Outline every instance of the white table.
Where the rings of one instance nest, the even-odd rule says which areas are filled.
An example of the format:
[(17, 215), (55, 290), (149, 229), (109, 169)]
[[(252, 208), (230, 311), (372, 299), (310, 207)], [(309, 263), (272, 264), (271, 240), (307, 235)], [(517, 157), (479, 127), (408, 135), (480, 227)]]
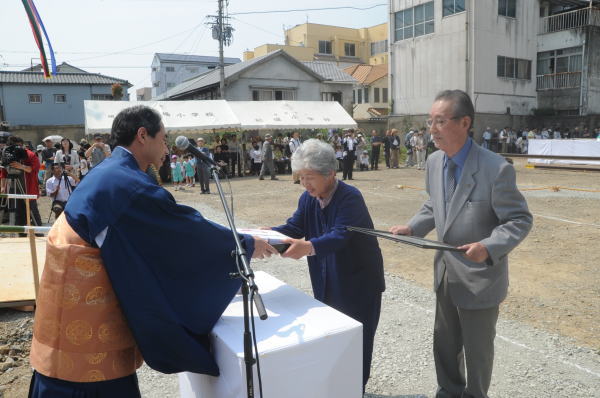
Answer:
[[(269, 316), (266, 321), (262, 321), (255, 315), (256, 330), (262, 377), (264, 398), (362, 398), (362, 324), (314, 299), (264, 272), (257, 272), (255, 278)], [(213, 330), (211, 337), (215, 352), (215, 357), (221, 373), (220, 378), (186, 372), (179, 375), (181, 397), (216, 398), (246, 398), (245, 365), (243, 355), (243, 315), (242, 296), (238, 295), (234, 298)], [(254, 365), (255, 397), (260, 397), (256, 369)]]

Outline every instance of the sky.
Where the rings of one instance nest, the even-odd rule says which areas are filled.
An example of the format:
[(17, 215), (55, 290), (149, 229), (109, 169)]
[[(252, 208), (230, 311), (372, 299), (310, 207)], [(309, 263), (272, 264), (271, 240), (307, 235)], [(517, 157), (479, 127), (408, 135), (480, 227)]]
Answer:
[[(155, 52), (218, 56), (218, 42), (212, 38), (207, 16), (217, 14), (218, 0), (33, 0), (45, 26), (55, 53), (57, 64), (64, 62), (93, 73), (99, 73), (127, 80), (134, 86), (129, 91), (131, 99), (135, 99), (135, 89), (150, 86), (151, 62)], [(225, 49), (225, 56), (243, 59), (243, 51), (254, 48), (266, 43), (284, 44), (284, 29), (307, 22), (350, 27), (355, 28), (373, 26), (387, 21), (388, 13), (387, 1), (377, 0), (367, 0), (364, 4), (349, 0), (305, 0), (301, 1), (281, 0), (276, 1), (256, 0), (250, 1), (230, 0), (228, 8), (234, 30), (233, 44)], [(39, 63), (39, 54), (21, 0), (0, 0), (0, 71), (20, 70)], [(349, 7), (372, 8), (368, 10), (344, 9), (275, 13), (271, 11), (321, 8), (325, 7)], [(270, 11), (265, 14), (234, 15), (241, 12)]]

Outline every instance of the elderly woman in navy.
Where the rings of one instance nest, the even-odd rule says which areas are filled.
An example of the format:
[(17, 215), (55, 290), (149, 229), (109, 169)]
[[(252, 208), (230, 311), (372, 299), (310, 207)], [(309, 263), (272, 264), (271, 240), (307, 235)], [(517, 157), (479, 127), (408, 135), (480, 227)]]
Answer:
[(314, 295), (316, 299), (338, 310), (363, 324), (363, 391), (369, 377), (374, 337), (379, 319), (382, 293), (385, 289), (382, 255), (376, 238), (346, 230), (346, 226), (373, 228), (373, 224), (364, 200), (358, 189), (336, 179), (337, 162), (333, 148), (326, 143), (315, 139), (311, 139), (304, 142), (292, 156), (291, 163), (294, 173), (298, 173), (305, 191), (300, 197), (297, 209), (284, 225), (272, 228), (290, 237), (287, 242), (291, 245), (282, 256), (297, 259), (307, 256), (310, 276)]

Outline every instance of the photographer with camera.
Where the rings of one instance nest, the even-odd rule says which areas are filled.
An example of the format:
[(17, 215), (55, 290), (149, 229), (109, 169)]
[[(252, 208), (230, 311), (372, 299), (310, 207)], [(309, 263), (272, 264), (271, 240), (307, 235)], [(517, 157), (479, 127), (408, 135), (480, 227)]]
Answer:
[(111, 151), (110, 146), (103, 142), (102, 135), (96, 134), (94, 137), (94, 143), (86, 150), (85, 155), (90, 162), (91, 163), (90, 168), (96, 167), (98, 165), (105, 159), (111, 156)]
[(42, 151), (42, 161), (45, 165), (44, 183), (52, 176), (51, 170), (57, 150), (54, 146), (52, 139), (48, 138), (44, 142), (45, 147)]
[(74, 175), (78, 175), (80, 165), (79, 156), (77, 152), (73, 147), (73, 143), (67, 138), (63, 138), (61, 141), (61, 148), (56, 153), (54, 159), (54, 163), (62, 166), (66, 171), (70, 172)]
[[(6, 169), (8, 184), (0, 184), (5, 187), (6, 193), (35, 195), (39, 197), (38, 173), (40, 168), (40, 164), (38, 156), (32, 151), (24, 147), (24, 141), (20, 138), (16, 136), (10, 136), (7, 145), (2, 152), (2, 166)], [(21, 200), (16, 200), (16, 225), (27, 225), (25, 201)], [(30, 209), (32, 218), (35, 225), (42, 226), (41, 218), (37, 204), (37, 200), (30, 200)], [(13, 184), (10, 183), (12, 179)]]
[(77, 184), (79, 180), (76, 175), (73, 169), (69, 170), (63, 169), (60, 164), (54, 164), (52, 167), (52, 172), (53, 176), (46, 182), (46, 188), (47, 196), (54, 198), (51, 207), (52, 211), (57, 219), (63, 211), (69, 199), (74, 188)]

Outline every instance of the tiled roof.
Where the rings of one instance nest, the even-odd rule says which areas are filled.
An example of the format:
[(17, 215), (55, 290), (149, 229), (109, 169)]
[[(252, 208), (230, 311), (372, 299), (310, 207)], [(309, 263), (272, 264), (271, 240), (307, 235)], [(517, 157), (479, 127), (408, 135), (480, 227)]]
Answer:
[[(199, 90), (212, 85), (220, 83), (220, 73), (218, 68), (211, 71), (190, 79), (172, 88), (154, 99), (157, 100), (179, 97), (188, 93)], [(292, 57), (283, 50), (278, 50), (268, 54), (235, 64), (229, 65), (224, 68), (225, 80), (226, 81), (261, 63), (265, 62), (275, 57), (280, 56), (287, 58), (291, 62), (296, 64), (319, 80), (323, 80), (323, 77)]]
[(302, 63), (311, 69), (315, 72), (322, 76), (327, 80), (336, 82), (351, 83), (356, 83), (355, 79), (347, 73), (340, 69), (336, 64), (332, 62), (320, 61), (307, 61)]
[(344, 69), (345, 72), (349, 74), (356, 79), (359, 83), (363, 84), (368, 85), (388, 75), (388, 64), (372, 65), (366, 65), (362, 64), (360, 65), (355, 65)]
[[(162, 61), (173, 62), (177, 62), (202, 63), (219, 63), (219, 57), (211, 56), (205, 56), (182, 54), (156, 53), (155, 55), (158, 59)], [(224, 63), (229, 64), (234, 64), (242, 61), (238, 58), (224, 57)]]
[[(65, 62), (62, 63), (58, 65), (57, 66), (57, 73), (88, 73), (88, 72), (82, 69), (73, 66)], [(22, 70), (22, 72), (42, 72), (42, 68), (41, 64), (38, 64), (31, 67)]]
[(87, 84), (104, 85), (118, 83), (124, 86), (131, 87), (132, 85), (127, 81), (100, 74), (88, 73), (59, 73), (49, 78), (45, 78), (43, 74), (44, 73), (36, 72), (0, 71), (0, 83), (25, 84)]

